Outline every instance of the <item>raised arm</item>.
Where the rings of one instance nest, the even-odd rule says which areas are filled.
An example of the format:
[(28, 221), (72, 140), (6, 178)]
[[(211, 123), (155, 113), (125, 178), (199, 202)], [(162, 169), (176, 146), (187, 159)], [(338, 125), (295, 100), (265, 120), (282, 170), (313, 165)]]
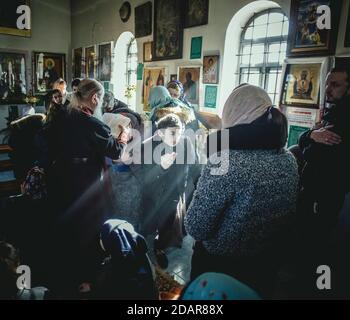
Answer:
[(115, 139), (111, 134), (110, 128), (107, 125), (99, 123), (99, 124), (94, 126), (93, 135), (93, 139), (96, 143), (97, 151), (104, 156), (108, 157), (114, 160), (118, 160), (121, 156), (125, 148), (127, 141), (122, 136), (122, 139)]

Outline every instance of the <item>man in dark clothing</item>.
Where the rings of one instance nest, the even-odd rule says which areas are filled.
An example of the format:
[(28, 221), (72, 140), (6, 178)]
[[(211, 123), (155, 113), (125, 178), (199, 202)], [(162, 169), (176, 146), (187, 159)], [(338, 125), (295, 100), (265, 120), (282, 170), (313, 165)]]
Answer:
[(51, 125), (47, 134), (48, 138), (49, 167), (47, 172), (48, 178), (48, 195), (56, 215), (53, 222), (52, 242), (54, 247), (50, 250), (53, 254), (52, 260), (52, 270), (60, 270), (60, 274), (65, 274), (65, 282), (54, 278), (54, 285), (63, 297), (72, 297), (79, 284), (87, 281), (94, 276), (94, 268), (98, 260), (96, 247), (100, 228), (107, 217), (109, 208), (104, 189), (103, 171), (105, 157), (117, 160), (121, 157), (128, 139), (123, 132), (117, 141), (111, 134), (109, 127), (98, 119), (101, 113), (102, 102), (104, 91), (102, 86), (95, 80), (85, 79), (79, 84), (77, 94), (77, 101), (59, 114)]
[(107, 91), (104, 96), (103, 103), (103, 113), (108, 113), (121, 114), (127, 117), (131, 120), (132, 128), (137, 129), (135, 130), (141, 131), (142, 129), (142, 120), (140, 114), (132, 110), (128, 107), (128, 105), (121, 101), (116, 99), (111, 91)]
[(349, 191), (349, 184), (350, 170), (349, 166), (350, 128), (349, 124), (350, 118), (350, 72), (335, 69), (328, 75), (326, 88), (327, 102), (332, 105), (326, 109), (321, 125), (303, 134), (299, 140), (299, 145), (303, 153), (306, 163), (301, 179), (302, 181), (302, 194), (306, 194), (311, 200), (309, 204), (312, 211), (319, 214), (322, 232), (333, 227), (337, 221), (337, 216), (343, 204), (346, 193)]
[(72, 108), (69, 112), (63, 112), (61, 119), (57, 119), (56, 130), (53, 137), (55, 144), (51, 143), (51, 157), (53, 161), (52, 166), (58, 168), (59, 176), (57, 179), (64, 181), (64, 189), (62, 189), (71, 201), (81, 196), (84, 191), (101, 178), (102, 170), (104, 166), (104, 156), (114, 159), (118, 159), (122, 153), (125, 143), (118, 142), (111, 136), (109, 127), (104, 124), (90, 114)]
[(329, 105), (320, 124), (313, 129), (304, 133), (299, 140), (299, 146), (303, 153), (305, 164), (301, 177), (301, 190), (299, 202), (299, 226), (302, 230), (303, 246), (308, 248), (307, 256), (311, 254), (314, 263), (312, 268), (315, 275), (316, 267), (345, 255), (339, 245), (332, 242), (332, 234), (338, 221), (338, 217), (346, 196), (350, 189), (350, 158), (349, 154), (350, 146), (350, 70), (340, 67), (337, 69), (333, 69), (327, 78), (326, 87), (326, 100)]
[(103, 113), (115, 113), (116, 110), (120, 108), (128, 108), (128, 105), (121, 101), (115, 98), (113, 93), (110, 91), (106, 91), (103, 98)]

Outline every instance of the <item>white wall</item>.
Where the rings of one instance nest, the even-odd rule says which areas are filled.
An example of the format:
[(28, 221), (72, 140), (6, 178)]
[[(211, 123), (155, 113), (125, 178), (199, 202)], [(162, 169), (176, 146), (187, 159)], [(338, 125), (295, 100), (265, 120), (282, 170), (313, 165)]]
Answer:
[[(134, 32), (134, 10), (135, 6), (145, 3), (147, 0), (130, 0), (132, 7), (132, 15), (127, 23), (123, 23), (119, 16), (119, 10), (123, 0), (74, 0), (72, 3), (72, 48), (81, 47), (108, 41), (117, 41), (119, 35), (126, 31)], [(202, 65), (202, 59), (194, 60), (190, 60), (191, 37), (203, 36), (203, 55), (220, 52), (221, 58), (221, 63), (218, 104), (217, 111), (221, 109), (224, 99), (219, 100), (220, 94), (220, 87), (224, 81), (230, 81), (229, 75), (223, 78), (223, 72), (222, 68), (225, 45), (225, 37), (226, 31), (232, 19), (237, 12), (245, 6), (253, 2), (250, 0), (209, 0), (209, 24), (204, 26), (197, 27), (184, 30), (184, 36), (183, 59), (145, 63), (145, 67), (150, 66), (163, 66), (167, 67), (168, 75), (176, 73), (178, 66), (198, 65)], [(350, 0), (345, 0), (340, 23), (340, 29), (337, 50), (337, 54), (343, 54), (350, 53), (350, 48), (344, 48), (344, 30), (345, 32), (347, 10), (345, 10)], [(139, 62), (143, 62), (143, 44), (144, 42), (153, 40), (153, 35), (138, 39)], [(275, 3), (281, 6), (282, 10), (289, 16), (290, 4), (290, 0), (274, 0)], [(142, 82), (138, 81), (137, 104), (138, 111), (142, 110), (141, 100)], [(201, 99), (200, 104), (203, 105), (204, 95), (204, 89), (202, 84), (201, 93)], [(258, 9), (260, 2), (267, 2), (263, 0), (257, 0), (258, 5), (252, 7)], [(232, 59), (234, 59), (236, 52), (232, 52)], [(237, 35), (242, 30), (237, 29)], [(252, 10), (251, 15), (255, 14)]]
[[(71, 29), (71, 13), (70, 0), (31, 0), (31, 20), (32, 34), (30, 38), (27, 38), (0, 34), (0, 51), (23, 52), (27, 53), (26, 64), (27, 89), (32, 89), (32, 51), (43, 51), (57, 53), (65, 53), (67, 66), (66, 70), (68, 79), (71, 79)], [(0, 130), (7, 126), (5, 118), (8, 116), (8, 106), (0, 105)], [(1, 136), (0, 141), (1, 144)]]
[(71, 17), (70, 0), (31, 0), (31, 20), (32, 34), (30, 38), (6, 35), (0, 34), (0, 50), (5, 49), (8, 51), (24, 51), (28, 53), (28, 57), (26, 63), (26, 70), (28, 81), (28, 87), (31, 88), (32, 76), (32, 72), (31, 55), (32, 51), (43, 51), (57, 53), (66, 53), (66, 58), (68, 78), (71, 79), (71, 56), (70, 52), (71, 36)]

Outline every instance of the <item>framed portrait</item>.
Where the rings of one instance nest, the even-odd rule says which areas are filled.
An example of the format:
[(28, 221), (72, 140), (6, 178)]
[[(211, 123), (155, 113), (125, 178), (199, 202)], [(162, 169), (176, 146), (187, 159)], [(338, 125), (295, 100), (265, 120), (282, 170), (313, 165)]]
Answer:
[(143, 46), (144, 51), (143, 52), (143, 58), (144, 62), (151, 62), (152, 60), (152, 54), (153, 48), (152, 50), (153, 44), (153, 42), (145, 42)]
[(347, 18), (347, 23), (345, 36), (344, 47), (350, 47), (350, 3), (349, 6)]
[(219, 80), (219, 62), (220, 56), (218, 55), (214, 55), (210, 56), (205, 56), (203, 60), (203, 83), (208, 84), (218, 84)]
[(170, 81), (176, 81), (178, 79), (177, 74), (171, 74), (170, 77)]
[[(322, 56), (332, 55), (335, 53), (342, 0), (292, 0), (291, 4), (288, 47), (287, 52), (287, 56), (291, 57), (306, 56)], [(331, 12), (331, 29), (319, 29), (317, 25), (318, 19), (323, 15), (317, 13), (317, 8), (322, 5), (330, 6)]]
[(312, 108), (319, 108), (320, 94), (320, 80), (322, 63), (311, 63), (309, 64), (287, 64), (283, 83), (281, 99), (281, 105), (286, 106), (300, 106)]
[(109, 42), (110, 43), (101, 44), (99, 45), (98, 64), (98, 79), (101, 81), (110, 81), (111, 79), (111, 67), (112, 61), (111, 57), (112, 53), (111, 43)]
[[(17, 14), (17, 8), (22, 5), (30, 6), (30, 0), (12, 0), (10, 1), (0, 1), (0, 34), (4, 34), (25, 37), (31, 37), (31, 29), (17, 29), (17, 22), (18, 18), (23, 14)], [(29, 20), (31, 17), (29, 14)]]
[(150, 68), (144, 68), (143, 85), (143, 90), (142, 99), (144, 107), (144, 111), (149, 112), (150, 110), (148, 99), (150, 90), (155, 86), (164, 86), (166, 83), (166, 68), (164, 67), (154, 67)]
[(22, 103), (26, 95), (28, 90), (26, 74), (26, 54), (17, 52), (0, 52), (0, 104), (17, 103)]
[(66, 79), (66, 55), (59, 53), (37, 52), (33, 52), (33, 77), (34, 93), (45, 93), (52, 89), (54, 82), (60, 78)]
[(204, 25), (208, 24), (209, 6), (209, 0), (186, 0), (185, 3), (185, 16), (184, 27), (187, 28)]
[(82, 77), (82, 67), (83, 53), (83, 49), (81, 48), (77, 48), (73, 50), (73, 76), (74, 78), (78, 78)]
[(194, 105), (199, 105), (199, 89), (200, 85), (201, 67), (194, 67), (190, 66), (192, 67), (179, 67), (178, 72), (178, 80), (183, 84), (185, 97), (186, 97), (189, 102)]
[(152, 32), (152, 2), (150, 1), (146, 3), (139, 6), (135, 7), (135, 37), (138, 38), (147, 36), (151, 34)]
[(85, 76), (92, 79), (96, 78), (96, 66), (95, 61), (96, 57), (95, 46), (91, 46), (86, 48), (85, 49)]
[(183, 8), (183, 0), (155, 0), (154, 4), (155, 6), (154, 10), (155, 14), (154, 21), (154, 34), (153, 57), (152, 56), (153, 61), (177, 59), (181, 59), (183, 55), (183, 20), (182, 16)]

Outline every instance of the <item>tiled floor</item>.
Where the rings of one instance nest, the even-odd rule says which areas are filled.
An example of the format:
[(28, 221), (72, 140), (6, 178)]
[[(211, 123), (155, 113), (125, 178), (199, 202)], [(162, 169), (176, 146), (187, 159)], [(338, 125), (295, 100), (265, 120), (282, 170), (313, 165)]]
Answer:
[[(183, 241), (182, 249), (176, 248), (170, 248), (165, 251), (167, 255), (169, 263), (168, 268), (163, 271), (168, 273), (178, 282), (182, 285), (184, 285), (188, 283), (190, 279), (191, 265), (192, 249), (194, 241), (190, 236), (186, 236)], [(153, 244), (152, 237), (148, 237), (147, 240), (149, 248), (150, 257), (153, 263), (156, 264), (156, 261), (153, 252), (153, 248), (152, 250)]]

